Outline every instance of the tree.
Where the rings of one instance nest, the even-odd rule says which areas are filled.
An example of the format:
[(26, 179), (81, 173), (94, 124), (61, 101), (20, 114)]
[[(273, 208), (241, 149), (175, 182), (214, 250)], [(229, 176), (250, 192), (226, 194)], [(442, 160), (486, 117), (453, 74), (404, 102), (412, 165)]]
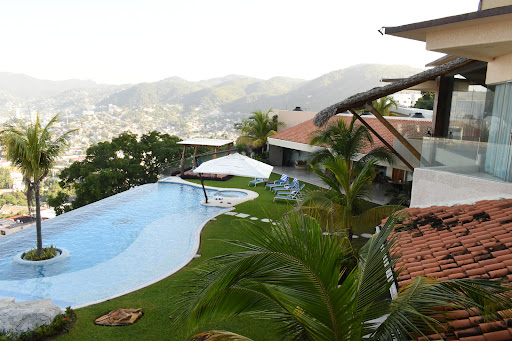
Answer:
[(7, 160), (11, 161), (12, 165), (18, 167), (21, 171), (29, 189), (34, 191), (36, 211), (37, 251), (37, 255), (40, 256), (42, 251), (41, 222), (40, 205), (40, 187), (41, 181), (49, 174), (61, 152), (68, 146), (68, 141), (71, 134), (74, 130), (69, 131), (55, 137), (52, 131), (52, 126), (57, 122), (59, 114), (55, 115), (46, 126), (42, 127), (38, 112), (35, 122), (24, 125), (9, 123), (5, 124), (3, 130), (0, 131), (0, 141), (5, 149)]
[(13, 183), (13, 181), (10, 175), (10, 171), (9, 168), (3, 167), (4, 168), (0, 168), (0, 188), (7, 189), (12, 187)]
[(367, 209), (364, 199), (368, 194), (374, 177), (375, 160), (371, 160), (356, 172), (349, 167), (350, 163), (341, 158), (335, 159), (325, 159), (321, 166), (330, 171), (327, 175), (314, 165), (311, 166), (313, 170), (328, 187), (308, 192), (299, 207), (300, 210), (317, 218), (330, 233), (341, 232), (346, 232), (350, 241), (352, 239), (353, 231), (356, 226), (364, 231), (379, 224), (382, 219), (388, 216), (395, 210), (397, 206), (379, 206)]
[(328, 124), (325, 129), (321, 129), (314, 131), (309, 145), (316, 145), (325, 147), (325, 149), (315, 153), (310, 164), (315, 164), (320, 163), (324, 160), (338, 158), (344, 159), (350, 170), (355, 166), (357, 168), (362, 168), (365, 163), (373, 159), (384, 161), (390, 163), (392, 162), (392, 157), (388, 150), (384, 147), (380, 147), (374, 148), (368, 152), (362, 158), (358, 158), (363, 152), (366, 146), (373, 144), (373, 139), (366, 126), (355, 124), (357, 118), (354, 116), (348, 125), (342, 117)]
[[(65, 169), (59, 174), (60, 184), (63, 189), (58, 195), (54, 195), (49, 198), (50, 205), (55, 208), (56, 213), (62, 213), (91, 203), (124, 191), (136, 186), (157, 181), (160, 167), (164, 164), (181, 160), (182, 147), (176, 144), (181, 140), (177, 137), (153, 131), (143, 135), (139, 139), (136, 135), (129, 132), (123, 133), (109, 141), (99, 143), (88, 148), (85, 160), (75, 162)], [(70, 207), (67, 202), (70, 196), (70, 190), (74, 192), (75, 196)]]
[[(277, 320), (281, 327), (280, 331), (283, 339), (298, 340), (351, 340), (407, 340), (437, 332), (448, 325), (440, 319), (447, 316), (439, 314), (439, 308), (449, 306), (455, 309), (468, 310), (474, 308), (486, 313), (488, 318), (500, 318), (495, 310), (510, 307), (509, 288), (498, 282), (488, 280), (460, 279), (441, 282), (430, 278), (418, 277), (410, 284), (401, 289), (394, 300), (387, 295), (395, 279), (386, 272), (391, 272), (396, 261), (394, 241), (389, 238), (395, 218), (389, 218), (382, 231), (372, 237), (360, 251), (357, 265), (352, 271), (343, 266), (344, 245), (339, 239), (323, 235), (319, 223), (311, 217), (295, 213), (284, 217), (282, 221), (269, 229), (255, 224), (244, 231), (250, 238), (250, 242), (228, 241), (240, 247), (243, 251), (210, 259), (200, 274), (191, 281), (191, 290), (186, 293), (178, 309), (178, 322), (186, 320), (191, 328), (216, 320), (244, 314), (256, 318)], [(200, 334), (196, 340), (219, 340), (223, 339), (240, 340), (250, 340), (232, 333), (214, 331)], [(375, 318), (382, 318), (382, 324), (375, 326)], [(340, 284), (340, 279), (346, 271), (347, 276)]]
[(422, 97), (417, 100), (413, 107), (415, 108), (433, 110), (435, 95), (433, 92), (430, 92), (422, 91)]
[(390, 109), (393, 107), (397, 108), (398, 104), (398, 103), (393, 97), (389, 96), (385, 96), (373, 101), (372, 100), (372, 105), (381, 115), (386, 116), (390, 115)]
[(266, 113), (259, 111), (252, 112), (248, 119), (243, 120), (242, 123), (235, 124), (235, 128), (240, 131), (241, 134), (237, 140), (237, 143), (243, 143), (252, 146), (255, 152), (261, 156), (263, 156), (264, 148), (269, 137), (277, 133), (277, 128), (285, 124), (283, 122), (279, 122), (277, 114), (271, 117), (269, 116), (273, 109), (269, 109)]

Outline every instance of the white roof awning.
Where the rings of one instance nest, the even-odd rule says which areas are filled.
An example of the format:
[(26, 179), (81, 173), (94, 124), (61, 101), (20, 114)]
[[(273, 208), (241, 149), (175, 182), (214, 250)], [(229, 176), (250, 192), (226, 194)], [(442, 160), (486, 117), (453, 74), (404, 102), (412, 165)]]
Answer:
[(232, 140), (224, 139), (218, 139), (198, 138), (194, 138), (192, 139), (186, 140), (179, 142), (176, 143), (180, 145), (193, 146), (218, 147), (221, 147), (227, 145), (232, 144), (236, 141)]

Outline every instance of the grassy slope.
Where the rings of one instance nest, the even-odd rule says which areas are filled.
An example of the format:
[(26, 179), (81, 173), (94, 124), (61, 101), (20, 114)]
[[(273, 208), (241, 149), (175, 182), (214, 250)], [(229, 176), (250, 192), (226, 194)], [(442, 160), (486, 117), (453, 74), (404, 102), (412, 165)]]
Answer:
[[(169, 317), (175, 307), (175, 301), (185, 289), (184, 285), (194, 276), (193, 270), (207, 259), (214, 256), (235, 251), (235, 247), (218, 240), (237, 239), (244, 240), (243, 235), (239, 233), (236, 228), (240, 223), (239, 218), (222, 215), (217, 220), (209, 222), (202, 231), (201, 244), (199, 252), (203, 257), (194, 260), (182, 270), (171, 276), (153, 285), (130, 294), (102, 303), (76, 310), (78, 320), (69, 333), (58, 339), (67, 340), (184, 340), (195, 331), (186, 331), (185, 326), (173, 322)], [(229, 330), (259, 340), (278, 340), (276, 325), (271, 322), (240, 317), (226, 321), (212, 323), (195, 332), (213, 329)], [(273, 194), (269, 191), (265, 191), (261, 183), (255, 190), (261, 195), (255, 200), (241, 204), (236, 207), (237, 212), (250, 214), (259, 218), (266, 218), (278, 219), (291, 208), (291, 205), (284, 202), (272, 203)], [(145, 315), (134, 325), (127, 327), (102, 327), (92, 324), (95, 318), (116, 308), (142, 308)], [(247, 188), (248, 178), (236, 177), (226, 182), (205, 181), (206, 185), (222, 187)], [(278, 179), (277, 175), (273, 174), (271, 179)]]

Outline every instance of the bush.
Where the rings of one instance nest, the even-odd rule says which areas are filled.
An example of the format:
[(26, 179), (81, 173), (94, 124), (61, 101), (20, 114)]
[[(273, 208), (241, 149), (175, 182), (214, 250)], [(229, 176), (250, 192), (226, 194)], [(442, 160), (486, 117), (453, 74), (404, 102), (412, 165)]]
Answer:
[(22, 257), (24, 260), (33, 261), (38, 261), (50, 259), (55, 257), (58, 253), (57, 249), (52, 245), (53, 246), (43, 248), (40, 256), (37, 255), (37, 250), (36, 248), (32, 249), (24, 254)]

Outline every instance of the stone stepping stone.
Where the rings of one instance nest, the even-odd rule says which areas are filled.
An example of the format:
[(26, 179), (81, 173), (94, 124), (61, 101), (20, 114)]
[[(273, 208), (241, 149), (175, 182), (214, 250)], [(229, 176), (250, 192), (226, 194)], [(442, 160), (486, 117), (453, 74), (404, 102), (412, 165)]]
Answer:
[(237, 216), (235, 217), (246, 218), (250, 216), (249, 214), (240, 213), (235, 215)]
[(357, 235), (353, 235), (352, 238), (354, 239), (356, 239), (361, 238)]
[(261, 219), (261, 221), (266, 223), (270, 222), (270, 220), (266, 218), (262, 218), (264, 219)]
[(255, 217), (251, 217), (250, 220), (257, 220), (260, 218)]
[(237, 212), (230, 211), (228, 212), (223, 213), (226, 215), (233, 216), (237, 215)]
[(373, 235), (371, 234), (366, 233), (362, 233), (361, 236), (361, 237), (369, 239), (372, 238)]

